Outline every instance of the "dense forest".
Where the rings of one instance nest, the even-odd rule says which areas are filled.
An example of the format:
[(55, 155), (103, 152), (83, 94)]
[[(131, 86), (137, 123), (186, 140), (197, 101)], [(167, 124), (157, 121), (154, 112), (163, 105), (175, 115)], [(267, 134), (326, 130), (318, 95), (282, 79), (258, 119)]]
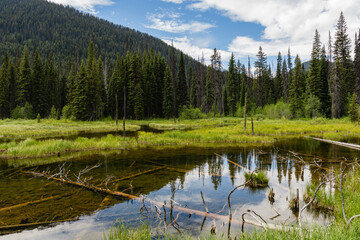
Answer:
[(316, 30), (308, 72), (297, 55), (293, 61), (289, 48), (287, 56), (282, 56), (279, 51), (276, 69), (271, 69), (265, 54), (260, 46), (252, 73), (250, 60), (246, 65), (231, 57), (227, 71), (223, 70), (220, 54), (215, 48), (208, 67), (204, 65), (205, 60), (196, 61), (158, 39), (105, 21), (69, 8), (39, 0), (5, 0), (0, 3), (0, 28), (2, 39), (0, 45), (0, 50), (3, 54), (0, 72), (0, 118), (66, 117), (81, 120), (97, 120), (105, 117), (138, 119), (153, 118), (176, 118), (186, 112), (194, 118), (207, 115), (222, 116), (242, 116), (245, 107), (248, 114), (261, 116), (266, 109), (275, 117), (297, 118), (308, 117), (328, 117), (338, 118), (352, 113), (353, 119), (357, 119), (357, 105), (360, 95), (360, 40), (355, 38), (355, 59), (351, 59), (351, 42), (348, 36), (345, 19), (342, 13), (337, 24), (334, 41), (329, 33), (327, 47), (320, 42), (320, 35)]

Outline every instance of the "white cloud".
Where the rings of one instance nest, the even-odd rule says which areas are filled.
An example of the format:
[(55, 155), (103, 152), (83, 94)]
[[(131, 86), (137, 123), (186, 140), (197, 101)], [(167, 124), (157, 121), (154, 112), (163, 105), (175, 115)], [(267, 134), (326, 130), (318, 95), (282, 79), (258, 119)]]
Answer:
[[(175, 38), (173, 41), (174, 47), (181, 50), (185, 53), (194, 58), (195, 59), (201, 58), (203, 53), (204, 55), (205, 63), (208, 64), (210, 63), (210, 58), (212, 54), (213, 56), (214, 49), (208, 48), (201, 48), (191, 43), (193, 42), (187, 37), (183, 37), (181, 38)], [(222, 60), (224, 68), (228, 68), (227, 63), (231, 57), (231, 53), (227, 51), (225, 51), (219, 50)], [(168, 39), (163, 39), (163, 41), (170, 45), (172, 44), (172, 40)]]
[(195, 33), (203, 32), (211, 28), (215, 27), (215, 25), (209, 23), (194, 21), (187, 23), (182, 22), (181, 18), (181, 14), (177, 13), (168, 13), (166, 14), (155, 14), (148, 16), (148, 20), (152, 21), (151, 25), (146, 25), (145, 27), (172, 33), (182, 33), (186, 32)]
[(161, 0), (164, 2), (169, 2), (177, 4), (180, 4), (184, 2), (184, 0)]
[(68, 6), (67, 5), (74, 7), (83, 11), (88, 12), (95, 14), (97, 13), (95, 9), (95, 6), (99, 6), (103, 5), (104, 6), (108, 6), (113, 4), (115, 3), (111, 0), (48, 0), (48, 1)]
[(243, 56), (249, 54), (256, 55), (259, 45), (262, 45), (265, 52), (269, 55), (276, 55), (278, 51), (285, 52), (289, 46), (294, 54), (298, 53), (303, 58), (309, 58), (313, 37), (316, 28), (320, 32), (323, 44), (327, 42), (329, 29), (333, 32), (341, 11), (343, 11), (348, 27), (349, 36), (352, 37), (360, 26), (360, 8), (358, 8), (358, 0), (306, 0), (302, 1), (292, 0), (220, 0), (196, 0), (187, 7), (203, 11), (213, 8), (218, 10), (224, 15), (235, 21), (241, 21), (258, 23), (265, 27), (261, 40), (257, 41), (245, 36), (239, 36), (233, 40), (229, 47), (229, 51), (233, 51)]

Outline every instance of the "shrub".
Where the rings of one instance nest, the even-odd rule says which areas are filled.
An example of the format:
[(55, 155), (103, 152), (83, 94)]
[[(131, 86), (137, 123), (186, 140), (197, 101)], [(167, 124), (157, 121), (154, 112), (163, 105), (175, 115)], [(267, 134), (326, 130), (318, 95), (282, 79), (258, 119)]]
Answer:
[(290, 108), (290, 104), (286, 103), (283, 102), (283, 101), (279, 101), (275, 104), (272, 104), (264, 106), (263, 112), (266, 118), (271, 119), (291, 119), (292, 117), (291, 111)]
[(206, 118), (206, 115), (202, 113), (200, 109), (199, 108), (195, 108), (189, 107), (189, 108), (184, 106), (180, 113), (180, 118), (183, 119), (201, 119)]
[(26, 103), (24, 107), (17, 106), (11, 113), (11, 118), (16, 119), (34, 119), (34, 116), (33, 109), (32, 105), (27, 102)]
[(69, 119), (71, 116), (71, 112), (70, 107), (69, 105), (65, 105), (62, 110), (62, 116), (66, 118), (64, 119)]
[(315, 96), (311, 95), (305, 100), (304, 110), (305, 108), (305, 117), (310, 118), (316, 118), (321, 117), (323, 116), (321, 108), (321, 102), (319, 98)]
[(57, 115), (57, 112), (55, 106), (53, 105), (48, 116), (49, 119), (56, 119)]

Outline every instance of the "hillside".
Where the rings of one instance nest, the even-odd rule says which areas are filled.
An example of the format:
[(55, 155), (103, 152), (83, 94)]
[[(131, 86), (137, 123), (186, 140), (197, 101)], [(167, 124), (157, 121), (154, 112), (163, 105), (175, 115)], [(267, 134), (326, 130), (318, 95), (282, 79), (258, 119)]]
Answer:
[[(66, 7), (42, 0), (0, 0), (0, 57), (6, 52), (13, 56), (20, 55), (26, 43), (31, 53), (36, 48), (42, 57), (47, 57), (51, 52), (58, 63), (59, 59), (66, 61), (70, 55), (76, 59), (81, 59), (86, 57), (88, 47), (90, 40), (94, 40), (97, 53), (101, 53), (101, 56), (109, 61), (114, 62), (118, 53), (124, 56), (127, 50), (138, 51), (142, 52), (147, 49), (151, 49), (156, 52), (160, 52), (167, 60), (169, 53), (169, 46), (161, 40), (147, 34), (122, 26), (114, 24), (86, 13), (81, 12), (70, 7)], [(185, 62), (193, 61), (190, 57), (185, 56)], [(176, 51), (175, 55), (179, 55), (180, 51)]]

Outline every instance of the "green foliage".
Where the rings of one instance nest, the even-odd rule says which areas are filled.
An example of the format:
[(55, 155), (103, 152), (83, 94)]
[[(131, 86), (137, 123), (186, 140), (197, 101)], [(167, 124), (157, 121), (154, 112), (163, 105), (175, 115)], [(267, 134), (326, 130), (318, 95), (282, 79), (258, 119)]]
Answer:
[(310, 118), (316, 118), (323, 117), (322, 110), (322, 106), (321, 102), (319, 98), (311, 94), (310, 94), (306, 100), (305, 101), (304, 111), (305, 113), (305, 117)]
[(62, 115), (66, 118), (64, 119), (69, 119), (71, 116), (71, 112), (70, 107), (69, 105), (65, 105), (62, 110)]
[(260, 171), (256, 173), (252, 173), (246, 172), (244, 174), (245, 180), (247, 183), (250, 179), (251, 180), (247, 185), (251, 187), (264, 187), (268, 185), (269, 179), (264, 171)]
[(188, 107), (184, 106), (180, 112), (179, 116), (180, 116), (181, 119), (202, 119), (206, 118), (206, 114), (202, 113), (200, 109), (198, 108)]
[(359, 121), (359, 104), (357, 102), (357, 97), (355, 93), (354, 92), (350, 100), (349, 105), (349, 115), (352, 122), (356, 122)]
[(33, 119), (34, 117), (33, 109), (32, 105), (27, 102), (26, 102), (24, 107), (17, 106), (11, 113), (11, 118), (18, 119)]
[(303, 104), (304, 98), (305, 86), (306, 86), (304, 73), (302, 69), (301, 62), (299, 56), (296, 56), (295, 63), (295, 67), (293, 71), (293, 78), (291, 83), (290, 92), (290, 103), (291, 109), (293, 116), (299, 118), (299, 117), (303, 117), (304, 113)]
[(57, 111), (54, 105), (53, 105), (48, 116), (49, 119), (56, 119), (57, 115)]
[(38, 113), (37, 118), (37, 123), (40, 123), (41, 119), (40, 113)]
[(290, 109), (290, 104), (286, 103), (281, 100), (280, 100), (275, 104), (265, 105), (263, 109), (263, 112), (266, 118), (271, 119), (283, 119), (283, 118), (287, 119), (291, 119), (292, 118), (291, 107)]
[(173, 110), (174, 112), (173, 105), (173, 87), (171, 79), (170, 71), (169, 67), (166, 67), (166, 69), (164, 79), (163, 107), (163, 113), (164, 117), (169, 118), (173, 116)]

